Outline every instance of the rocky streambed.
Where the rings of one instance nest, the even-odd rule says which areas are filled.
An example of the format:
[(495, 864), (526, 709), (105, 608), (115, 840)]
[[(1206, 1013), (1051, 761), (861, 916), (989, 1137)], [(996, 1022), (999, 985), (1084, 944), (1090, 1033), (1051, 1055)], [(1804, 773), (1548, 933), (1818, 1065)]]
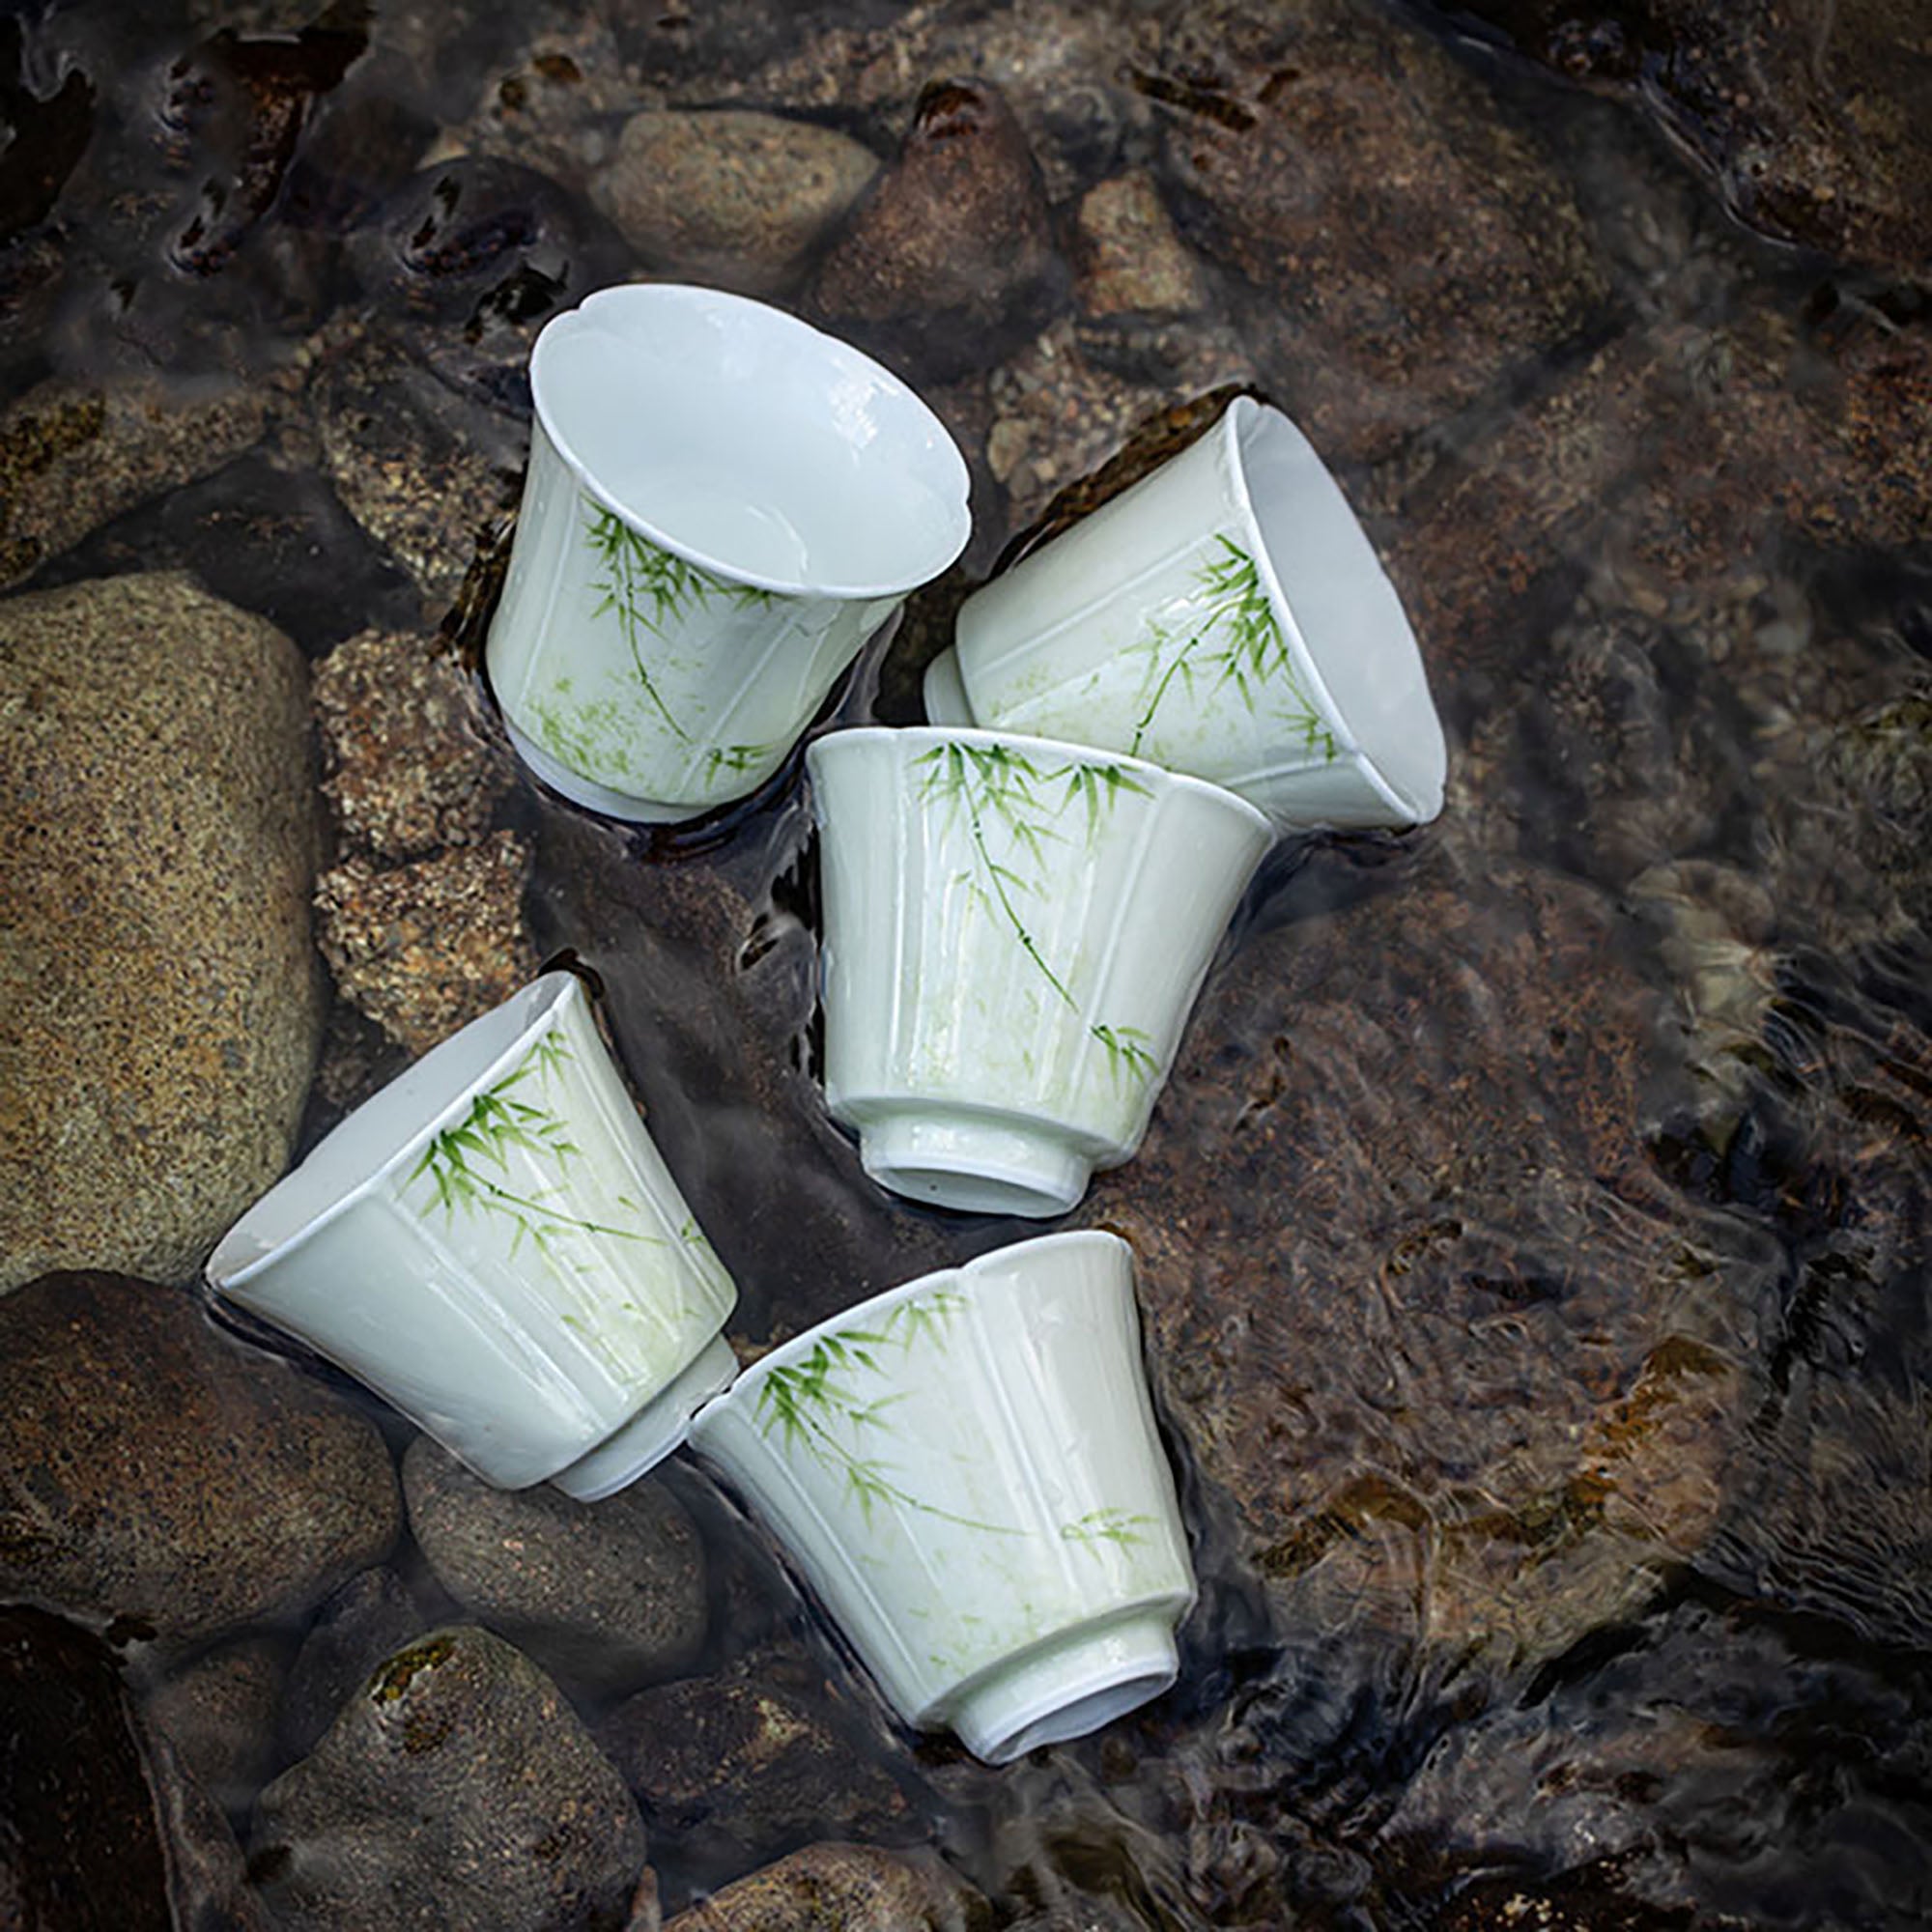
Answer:
[[(0, 46), (0, 1923), (33, 1926), (547, 1927), (1912, 1926), (1932, 1914), (1932, 1366), (1926, 1183), (1932, 1113), (1932, 313), (1926, 296), (1932, 43), (1892, 0), (1822, 9), (1248, 4), (408, 7), (172, 0), (10, 16)], [(1287, 408), (1336, 467), (1409, 603), (1452, 744), (1449, 810), (1420, 833), (1295, 840), (1271, 855), (1209, 980), (1145, 1150), (1075, 1213), (1135, 1243), (1151, 1371), (1205, 1584), (1174, 1691), (1101, 1734), (996, 1772), (898, 1730), (753, 1530), (682, 1462), (604, 1505), (492, 1492), (334, 1372), (216, 1321), (191, 1286), (213, 1239), (300, 1150), (411, 1059), (566, 950), (584, 970), (653, 1133), (743, 1292), (732, 1339), (748, 1354), (887, 1285), (1014, 1238), (1023, 1225), (912, 1210), (867, 1182), (815, 1087), (815, 870), (798, 761), (741, 810), (678, 835), (632, 833), (544, 794), (515, 765), (472, 660), (519, 488), (533, 332), (591, 288), (635, 275), (705, 280), (774, 298), (866, 345), (930, 396), (973, 466), (975, 542), (818, 721), (907, 720), (958, 601), (1019, 533), (1094, 502), (1247, 386)]]

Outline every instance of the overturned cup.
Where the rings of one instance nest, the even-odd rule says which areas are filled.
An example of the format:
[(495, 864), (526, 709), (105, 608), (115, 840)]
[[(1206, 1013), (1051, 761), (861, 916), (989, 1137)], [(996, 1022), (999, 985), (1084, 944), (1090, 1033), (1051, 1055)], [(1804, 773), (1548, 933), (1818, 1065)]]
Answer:
[(1142, 1373), (1129, 1248), (1106, 1233), (1070, 1233), (1024, 1242), (875, 1296), (764, 1356), (694, 1421), (691, 1445), (728, 1479), (778, 1536), (903, 1720), (919, 1728), (951, 1727), (980, 1759), (1002, 1764), (1037, 1747), (1087, 1734), (1169, 1688), (1179, 1671), (1174, 1630), (1196, 1595), (1184, 1534)]
[(1230, 917), (1271, 837), (1264, 814), (1225, 789), (1147, 763), (1046, 741), (980, 731), (863, 728), (828, 733), (807, 753), (821, 840), (826, 1093), (832, 1116), (859, 1133), (863, 1165), (883, 1185), (918, 1200), (973, 1211), (1052, 1217), (1077, 1203), (1094, 1170), (1122, 1163), (1138, 1147), (1202, 980)]
[(1280, 829), (1393, 827), (1427, 821), (1441, 810), (1447, 754), (1417, 645), (1398, 596), (1341, 491), (1306, 439), (1282, 412), (1242, 396), (1197, 442), (969, 597), (957, 616), (957, 643), (929, 667), (924, 695), (930, 722), (1036, 734), (1133, 755), (1217, 782), (1258, 805)]
[(346, 1119), (227, 1233), (207, 1266), (218, 1293), (305, 1342), (381, 1393), (489, 1483), (513, 1490), (547, 1478), (579, 1500), (597, 1500), (638, 1478), (683, 1441), (691, 1412), (733, 1376), (736, 1361), (720, 1332), (737, 1294), (640, 1122), (597, 1032), (577, 979), (548, 974), (441, 1044)]
[(530, 358), (534, 412), (530, 462), (508, 575), (489, 634), (486, 663), (514, 747), (538, 777), (574, 801), (625, 820), (667, 821), (700, 815), (752, 792), (779, 767), (843, 670), (906, 596), (955, 559), (969, 535), (966, 466), (942, 424), (910, 388), (866, 355), (781, 311), (737, 296), (675, 284), (604, 289), (544, 327)]

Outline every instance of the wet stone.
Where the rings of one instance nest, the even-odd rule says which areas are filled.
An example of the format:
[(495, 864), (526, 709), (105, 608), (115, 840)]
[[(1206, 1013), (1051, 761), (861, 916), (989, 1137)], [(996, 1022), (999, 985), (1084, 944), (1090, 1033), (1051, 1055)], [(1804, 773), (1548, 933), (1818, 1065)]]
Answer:
[(286, 1644), (273, 1636), (249, 1636), (207, 1652), (173, 1672), (144, 1697), (142, 1709), (145, 1721), (167, 1738), (197, 1783), (231, 1815), (244, 1812), (275, 1767), (275, 1731), (286, 1665)]
[(647, 263), (657, 269), (750, 294), (764, 295), (788, 285), (879, 170), (876, 156), (846, 134), (807, 122), (748, 110), (645, 112), (627, 121), (611, 164), (594, 179), (595, 198)]
[(1325, 453), (1360, 461), (1388, 452), (1409, 432), (1440, 419), (1586, 327), (1605, 295), (1572, 194), (1559, 174), (1523, 135), (1502, 124), (1478, 81), (1433, 41), (1322, 6), (1292, 21), (1278, 13), (1237, 7), (1188, 12), (1168, 24), (1156, 68), (1136, 77), (1161, 115), (1164, 160), (1184, 232), (1254, 291), (1241, 312), (1270, 390)]
[(323, 1008), (306, 904), (315, 861), (317, 810), (308, 761), (305, 668), (289, 640), (173, 574), (110, 579), (13, 598), (0, 611), (0, 839), (10, 857), (0, 902), (0, 1086), (9, 1094), (0, 1139), (10, 1181), (0, 1200), (0, 1291), (55, 1266), (121, 1266), (178, 1281), (189, 1277), (225, 1228), (283, 1171), (317, 1051)]
[(447, 1928), (447, 1932), (617, 1932), (639, 1883), (647, 1846), (634, 1802), (552, 1681), (517, 1650), (480, 1628), (454, 1625), (429, 1634), (387, 1659), (350, 1700), (314, 1751), (269, 1786), (259, 1803), (249, 1866), (279, 1925), (331, 1932), (348, 1925)]
[(819, 1674), (800, 1658), (781, 1651), (753, 1654), (717, 1676), (693, 1678), (643, 1691), (620, 1704), (598, 1727), (598, 1738), (638, 1797), (663, 1854), (668, 1848), (682, 1869), (736, 1870), (832, 1832), (867, 1844), (909, 1842), (923, 1835), (923, 1822), (877, 1758), (881, 1741), (854, 1742), (855, 1714), (834, 1709)]
[(56, 378), (30, 390), (0, 413), (0, 583), (14, 582), (92, 530), (151, 495), (203, 477), (261, 438), (270, 415), (273, 393), (265, 387), (219, 381), (172, 386), (154, 380), (125, 380), (100, 387)]
[(428, 1621), (401, 1577), (390, 1568), (379, 1566), (354, 1577), (324, 1602), (288, 1670), (280, 1704), (280, 1744), (291, 1758), (306, 1755), (335, 1719), (346, 1700), (363, 1685), (377, 1664), (422, 1632)]
[(695, 1525), (663, 1481), (646, 1478), (595, 1505), (576, 1502), (546, 1483), (517, 1492), (494, 1489), (472, 1475), (429, 1436), (419, 1436), (404, 1458), (403, 1474), (412, 1528), (440, 1583), (470, 1615), (511, 1638), (559, 1676), (624, 1688), (672, 1674), (691, 1663), (704, 1641), (708, 1617), (706, 1563)]
[(480, 840), (515, 777), (501, 745), (479, 728), (472, 689), (453, 660), (427, 636), (365, 631), (340, 644), (315, 670), (311, 690), (323, 753), (323, 786), (345, 842), (380, 860), (396, 862)]
[(1133, 1240), (1155, 1369), (1208, 1478), (1234, 1497), (1248, 1548), (1288, 1632), (1361, 1628), (1410, 1644), (1484, 1654), (1503, 1669), (1548, 1656), (1645, 1599), (1661, 1570), (1699, 1548), (1719, 1522), (1751, 1401), (1760, 1332), (1776, 1275), (1774, 1244), (1690, 1210), (1657, 1180), (1643, 1132), (1656, 1093), (1660, 1004), (1614, 941), (1608, 902), (1577, 884), (1461, 850), (1444, 832), (1414, 849), (1310, 865), (1205, 996), (1147, 1145), (1131, 1167), (1098, 1180), (1081, 1216)]
[(1092, 317), (1128, 312), (1184, 313), (1203, 306), (1207, 293), (1201, 269), (1177, 233), (1152, 179), (1141, 171), (1110, 178), (1091, 188), (1079, 204), (1078, 224), (1080, 244), (1078, 292), (1081, 308)]
[(106, 1624), (115, 1618), (178, 1649), (259, 1619), (298, 1613), (388, 1550), (401, 1525), (400, 1504), (389, 1458), (373, 1425), (284, 1365), (225, 1337), (185, 1292), (107, 1274), (51, 1274), (0, 1300), (0, 1590)]
[(814, 1928), (838, 1926), (841, 1932), (980, 1932), (991, 1923), (985, 1901), (932, 1858), (896, 1855), (860, 1844), (814, 1844), (722, 1889), (710, 1898), (668, 1920), (665, 1932), (814, 1932)]
[(354, 857), (322, 875), (315, 888), (317, 940), (342, 996), (412, 1054), (419, 1054), (506, 999), (533, 974), (537, 961), (523, 922), (522, 898), (529, 868), (529, 849), (514, 833), (499, 830), (480, 842), (385, 870)]
[(1043, 187), (1025, 136), (999, 92), (981, 82), (936, 82), (922, 95), (904, 146), (853, 214), (806, 293), (806, 309), (814, 318), (892, 359), (910, 360), (925, 378), (942, 382), (995, 361), (1001, 347), (1035, 333), (1064, 299), (1069, 273), (1055, 245)]

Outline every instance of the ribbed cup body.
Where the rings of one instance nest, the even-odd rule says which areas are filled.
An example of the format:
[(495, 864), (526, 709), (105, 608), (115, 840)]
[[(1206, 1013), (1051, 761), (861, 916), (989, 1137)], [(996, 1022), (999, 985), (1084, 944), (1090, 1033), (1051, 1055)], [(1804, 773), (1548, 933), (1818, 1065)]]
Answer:
[(897, 597), (859, 600), (785, 595), (731, 581), (674, 554), (584, 491), (538, 421), (510, 569), (486, 647), (489, 673), (507, 720), (524, 743), (560, 770), (539, 770), (570, 791), (573, 778), (616, 796), (591, 802), (638, 818), (677, 818), (710, 810), (752, 792), (776, 770), (866, 639), (897, 608)]
[[(1380, 563), (1316, 453), (1286, 419), (1244, 400), (1181, 454), (974, 593), (958, 613), (956, 653), (927, 676), (932, 718), (1044, 736), (1134, 755), (1215, 781), (1257, 804), (1280, 828), (1391, 826), (1433, 817), (1441, 806), (1443, 748), (1416, 644)], [(1256, 438), (1257, 454), (1244, 455), (1243, 434)]]
[[(1263, 815), (1227, 792), (1141, 764), (1049, 743), (982, 732), (865, 729), (830, 734), (808, 753), (822, 840), (826, 1094), (835, 1118), (859, 1130), (868, 1168), (885, 1183), (952, 1206), (1054, 1214), (1076, 1200), (1090, 1165), (1116, 1165), (1137, 1147), (1210, 958), (1270, 834)], [(943, 1154), (932, 1164), (889, 1151), (913, 1134), (1011, 1139), (1011, 1186), (976, 1193), (970, 1156), (949, 1180)], [(1028, 1164), (1053, 1160), (1072, 1165), (1029, 1180)]]
[(691, 1441), (774, 1530), (903, 1719), (922, 1728), (956, 1723), (972, 1747), (997, 1761), (1054, 1737), (1076, 1735), (1164, 1688), (1174, 1675), (1172, 1630), (1195, 1596), (1185, 1538), (1142, 1374), (1129, 1249), (1114, 1236), (1084, 1232), (1021, 1243), (870, 1299), (766, 1356), (696, 1418)]
[[(384, 1396), (491, 1484), (517, 1489), (565, 1469), (639, 1413), (716, 1341), (736, 1291), (682, 1198), (608, 1057), (575, 979), (548, 977), (435, 1051), (344, 1123), (228, 1235), (209, 1265), (211, 1281), (228, 1298), (303, 1340)], [(480, 1053), (470, 1039), (493, 1026)]]

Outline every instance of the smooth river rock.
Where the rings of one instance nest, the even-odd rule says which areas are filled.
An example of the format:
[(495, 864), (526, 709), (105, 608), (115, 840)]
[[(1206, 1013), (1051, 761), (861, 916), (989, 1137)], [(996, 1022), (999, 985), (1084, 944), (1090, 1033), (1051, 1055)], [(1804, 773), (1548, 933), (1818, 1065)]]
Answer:
[(464, 1932), (617, 1932), (639, 1879), (646, 1849), (644, 1830), (620, 1776), (597, 1749), (554, 1684), (520, 1652), (479, 1627), (454, 1626), (432, 1633), (388, 1659), (351, 1700), (314, 1751), (262, 1793), (250, 1866), (281, 1926), (329, 1932), (352, 1926)]
[(795, 276), (831, 227), (842, 217), (878, 171), (878, 158), (860, 143), (834, 128), (755, 111), (651, 111), (627, 121), (613, 158), (592, 185), (595, 200), (648, 263), (667, 270), (749, 294), (770, 294)]
[(57, 1266), (99, 1266), (185, 1280), (224, 1230), (284, 1169), (320, 1040), (322, 1003), (307, 903), (316, 856), (317, 805), (308, 753), (305, 669), (294, 646), (269, 624), (208, 596), (184, 576), (160, 574), (94, 581), (0, 604), (0, 1292)]
[(0, 1597), (19, 1597), (183, 1647), (258, 1619), (299, 1612), (387, 1551), (400, 1530), (399, 1497), (389, 1457), (374, 1425), (291, 1368), (221, 1334), (184, 1291), (108, 1274), (54, 1274), (0, 1298)]
[(674, 1674), (691, 1663), (704, 1640), (707, 1623), (706, 1563), (696, 1526), (665, 1484), (647, 1478), (594, 1505), (576, 1502), (547, 1483), (512, 1492), (489, 1487), (426, 1435), (417, 1437), (403, 1461), (403, 1475), (411, 1526), (440, 1581), (471, 1615), (525, 1647), (547, 1666), (564, 1676), (630, 1686)]
[(865, 1845), (827, 1842), (812, 1845), (731, 1884), (668, 1921), (665, 1932), (981, 1932), (992, 1920), (984, 1900), (929, 1855), (898, 1856)]

